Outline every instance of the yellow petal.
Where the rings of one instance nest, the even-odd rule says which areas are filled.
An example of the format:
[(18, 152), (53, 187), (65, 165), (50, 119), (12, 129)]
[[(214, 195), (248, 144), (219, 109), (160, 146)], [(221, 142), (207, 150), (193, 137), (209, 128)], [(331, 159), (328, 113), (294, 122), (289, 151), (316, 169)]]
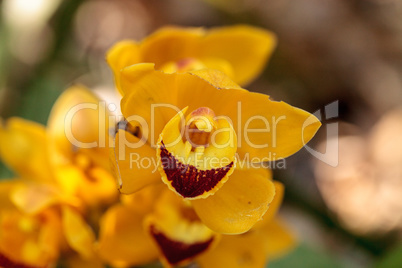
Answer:
[(66, 90), (58, 99), (52, 109), (48, 122), (48, 131), (50, 143), (50, 151), (53, 163), (60, 165), (72, 162), (76, 153), (79, 152), (90, 157), (91, 161), (107, 169), (109, 164), (107, 160), (108, 156), (109, 137), (108, 134), (109, 114), (105, 102), (101, 102), (97, 97), (84, 87), (80, 86), (73, 86)]
[[(218, 115), (227, 116), (231, 121), (238, 137), (238, 153), (242, 161), (260, 162), (278, 160), (293, 154), (303, 147), (314, 135), (321, 124), (316, 117), (300, 109), (291, 106), (283, 102), (271, 101), (267, 95), (249, 92), (245, 90), (222, 88), (218, 89), (208, 82), (195, 75), (187, 73), (178, 73), (168, 74), (158, 71), (151, 71), (153, 64), (141, 64), (132, 66), (122, 71), (122, 85), (126, 92), (121, 103), (122, 112), (125, 117), (129, 117), (135, 115), (143, 118), (148, 126), (154, 126), (152, 134), (142, 136), (154, 146), (154, 138), (158, 136), (168, 121), (182, 109), (188, 106), (190, 111), (195, 110), (200, 107), (209, 107)], [(153, 115), (159, 115), (158, 120), (152, 121)], [(142, 76), (136, 76), (139, 71)]]
[(217, 267), (246, 268), (258, 268), (265, 267), (267, 256), (264, 246), (264, 238), (254, 233), (246, 233), (246, 234), (231, 236), (223, 236), (220, 242), (216, 247), (202, 255), (197, 260), (197, 262), (202, 268)]
[(276, 218), (260, 229), (254, 229), (242, 235), (230, 236), (224, 235), (217, 247), (201, 256), (197, 261), (202, 267), (264, 267), (267, 259), (274, 259), (283, 256), (296, 246), (296, 240), (294, 235), (291, 231), (280, 218)]
[(231, 236), (224, 235), (216, 247), (202, 255), (197, 259), (197, 263), (202, 267), (223, 267), (246, 268), (254, 268), (265, 267), (267, 259), (272, 259), (280, 257), (289, 252), (296, 245), (296, 239), (290, 230), (281, 219), (275, 218), (269, 222), (260, 229), (253, 229), (246, 233), (241, 235)]
[[(307, 142), (311, 140), (321, 125), (320, 121), (313, 115), (303, 110), (294, 107), (284, 102), (271, 101), (267, 95), (255, 93), (250, 93), (244, 96), (242, 101), (240, 97), (243, 93), (236, 97), (238, 104), (237, 108), (228, 109), (227, 115), (231, 118), (238, 118), (234, 123), (234, 127), (238, 130), (239, 144), (238, 152), (240, 159), (253, 162), (263, 162), (277, 160), (290, 156), (302, 148)], [(241, 131), (241, 140), (239, 135)]]
[(264, 215), (262, 221), (257, 222), (257, 224), (252, 228), (255, 229), (262, 228), (267, 224), (271, 222), (277, 214), (278, 211), (282, 203), (284, 195), (284, 186), (281, 182), (275, 181), (273, 181), (275, 188), (275, 194), (274, 198), (270, 204), (269, 203), (269, 208), (267, 212)]
[(127, 206), (121, 205), (115, 205), (106, 212), (101, 219), (100, 224), (99, 253), (101, 258), (108, 263), (117, 267), (127, 267), (146, 264), (158, 258), (158, 250), (154, 245), (150, 236), (143, 230), (143, 215), (135, 212)]
[(161, 261), (167, 265), (184, 265), (200, 254), (212, 247), (217, 242), (219, 237), (209, 229), (199, 220), (189, 203), (185, 202), (175, 194), (167, 190), (162, 194), (155, 207), (155, 211), (145, 219), (145, 224), (146, 228), (153, 238), (163, 257)]
[(167, 65), (189, 59), (194, 59), (202, 63), (192, 66), (194, 70), (200, 69), (205, 67), (221, 71), (230, 77), (237, 83), (244, 84), (249, 82), (255, 78), (262, 70), (272, 52), (276, 45), (276, 38), (274, 34), (263, 29), (244, 25), (237, 26), (223, 27), (209, 30), (205, 30), (201, 28), (189, 28), (165, 27), (160, 29), (139, 43), (132, 41), (124, 41), (117, 44), (108, 52), (107, 58), (110, 66), (115, 74), (117, 87), (120, 88), (119, 71), (125, 67), (138, 63), (143, 62), (155, 63), (157, 70), (166, 70), (172, 68), (166, 68)]
[(197, 214), (203, 222), (210, 228), (218, 233), (231, 234), (239, 234), (248, 231), (257, 221), (261, 220), (263, 215), (267, 211), (269, 203), (273, 200), (275, 189), (274, 185), (270, 179), (271, 175), (270, 171), (264, 170), (265, 175), (262, 175), (261, 170), (249, 169), (240, 170), (236, 169), (230, 178), (221, 189), (211, 196), (206, 199), (193, 200), (192, 203)]
[(36, 214), (55, 204), (61, 204), (61, 203), (73, 205), (80, 205), (79, 200), (71, 197), (64, 196), (62, 192), (53, 185), (49, 184), (21, 184), (10, 192), (10, 195), (13, 202), (19, 209), (25, 213), (32, 214)]
[(234, 89), (242, 89), (241, 87), (234, 82), (224, 73), (218, 70), (210, 69), (200, 69), (202, 70), (197, 70), (189, 72), (203, 79), (209, 83), (210, 83), (215, 87), (219, 89), (221, 88)]
[(59, 255), (60, 255), (61, 247), (62, 240), (64, 239), (62, 233), (62, 223), (60, 217), (59, 211), (53, 209), (49, 209), (38, 215), (42, 221), (41, 229), (38, 238), (38, 242), (42, 251), (47, 253), (50, 257), (49, 256), (50, 261), (56, 261)]
[(121, 193), (130, 194), (138, 191), (146, 186), (159, 182), (160, 182), (160, 175), (157, 169), (156, 155), (156, 151), (146, 144), (143, 144), (140, 139), (128, 132), (120, 129), (116, 132), (115, 145), (115, 150), (112, 149), (110, 158), (113, 166), (113, 170), (116, 177), (118, 186)]
[(58, 183), (67, 194), (73, 195), (77, 195), (84, 200), (86, 204), (95, 205), (98, 203), (109, 203), (118, 195), (113, 186), (114, 180), (112, 176), (107, 173), (110, 171), (109, 154), (109, 146), (111, 145), (108, 133), (109, 115), (105, 102), (101, 101), (87, 89), (81, 86), (73, 86), (68, 89), (59, 97), (52, 110), (48, 123), (48, 130), (51, 159)]
[(3, 210), (9, 209), (14, 207), (14, 205), (12, 201), (11, 202), (10, 193), (21, 183), (19, 180), (11, 179), (3, 179), (1, 180), (0, 181), (0, 211)]
[[(118, 195), (114, 178), (111, 174), (103, 169), (96, 166), (87, 170), (82, 170), (76, 166), (71, 164), (69, 165), (64, 165), (59, 167), (55, 170), (56, 177), (62, 191), (66, 199), (71, 199), (70, 204), (75, 206), (84, 205), (95, 206), (101, 204), (109, 204), (117, 199)], [(77, 198), (80, 202), (72, 201)]]
[(160, 69), (164, 64), (173, 61), (177, 61), (186, 58), (196, 58), (199, 53), (201, 44), (200, 45), (200, 40), (206, 32), (201, 28), (190, 28), (168, 27), (164, 27), (155, 32), (141, 42), (141, 54), (142, 62), (156, 63), (156, 68)]
[(125, 67), (141, 62), (141, 58), (139, 52), (139, 47), (137, 43), (133, 41), (125, 40), (116, 44), (107, 52), (106, 59), (108, 63), (114, 74), (116, 86), (120, 93), (124, 94), (120, 86), (120, 71)]
[(277, 258), (282, 256), (292, 250), (296, 246), (297, 240), (294, 234), (289, 227), (285, 224), (285, 222), (278, 217), (271, 221), (262, 229), (261, 228), (260, 234), (264, 237), (266, 253), (267, 253), (270, 259)]
[(120, 93), (124, 95), (124, 88), (121, 87), (120, 71), (125, 67), (142, 62), (148, 62), (155, 63), (158, 68), (162, 68), (170, 62), (175, 62), (181, 59), (192, 57), (199, 51), (198, 47), (199, 39), (202, 35), (204, 31), (198, 28), (186, 28), (166, 27), (157, 31), (145, 39), (140, 43), (128, 40), (122, 41), (113, 46), (107, 53), (107, 60), (114, 74), (116, 85)]
[(79, 192), (79, 189), (82, 184), (82, 182), (86, 180), (86, 177), (81, 170), (73, 165), (63, 165), (65, 166), (58, 167), (55, 171), (56, 179), (60, 187), (66, 195), (75, 196), (73, 195), (77, 196)]
[[(203, 68), (193, 68), (188, 71), (200, 71), (203, 69), (209, 69), (216, 70), (216, 71), (224, 73), (227, 77), (234, 81), (234, 69), (230, 62), (224, 59), (220, 58), (209, 57), (205, 57), (204, 59), (203, 57), (201, 62), (206, 66)], [(237, 85), (235, 82), (231, 82), (233, 83)]]
[(95, 236), (91, 228), (84, 220), (82, 216), (76, 211), (68, 206), (64, 206), (62, 210), (62, 215), (63, 231), (65, 235), (67, 241), (70, 247), (79, 253), (83, 258), (88, 259), (93, 258), (94, 254), (94, 247)]
[(80, 183), (79, 188), (79, 197), (84, 200), (85, 203), (91, 205), (97, 205), (98, 203), (105, 204), (111, 204), (117, 199), (118, 195), (118, 190), (116, 189), (116, 185), (115, 180), (112, 175), (107, 171), (99, 167), (95, 167), (88, 170), (86, 175), (86, 179)]
[(121, 195), (121, 202), (135, 212), (143, 215), (147, 214), (152, 211), (155, 204), (163, 189), (165, 189), (165, 185), (161, 184), (156, 184), (148, 186), (137, 192), (133, 194), (127, 195)]
[[(156, 148), (157, 141), (166, 123), (182, 109), (175, 106), (176, 96), (176, 91), (173, 89), (165, 90), (158, 88), (164, 81), (160, 78), (154, 76), (154, 64), (146, 63), (141, 63), (125, 68), (121, 74), (121, 82), (122, 88), (126, 93), (121, 102), (121, 110), (127, 121), (131, 124), (132, 128), (139, 129), (144, 140), (154, 148)], [(138, 92), (142, 97), (138, 96), (140, 101), (131, 98), (136, 90), (139, 82), (143, 85), (143, 92)], [(149, 80), (145, 81), (142, 79), (151, 77), (157, 78), (154, 81)], [(164, 73), (160, 72), (161, 76)]]
[(50, 170), (47, 152), (47, 140), (45, 128), (41, 125), (37, 123), (19, 118), (9, 118), (4, 126), (0, 120), (0, 156), (5, 163), (21, 177), (42, 181), (49, 181), (53, 178)]
[(221, 58), (231, 63), (234, 73), (232, 78), (237, 83), (243, 85), (249, 83), (258, 75), (259, 75), (265, 66), (267, 60), (273, 51), (276, 45), (276, 38), (273, 33), (260, 28), (243, 25), (236, 26), (217, 28), (210, 31), (203, 41), (201, 54), (205, 57), (212, 57)]

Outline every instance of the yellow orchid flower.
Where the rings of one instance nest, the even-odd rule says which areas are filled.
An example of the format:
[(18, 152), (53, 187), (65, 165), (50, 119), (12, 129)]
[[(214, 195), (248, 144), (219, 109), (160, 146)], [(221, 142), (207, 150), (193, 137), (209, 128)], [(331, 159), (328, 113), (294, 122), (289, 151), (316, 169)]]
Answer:
[(109, 138), (108, 133), (109, 114), (104, 104), (87, 89), (81, 86), (73, 86), (65, 91), (58, 99), (53, 107), (46, 127), (30, 121), (18, 118), (10, 118), (4, 123), (0, 122), (0, 155), (4, 162), (22, 178), (43, 182), (49, 182), (55, 184), (68, 196), (79, 198), (85, 205), (107, 204), (116, 200), (117, 196), (114, 179), (110, 172), (109, 163)]
[[(126, 120), (125, 124), (119, 122), (115, 138), (115, 150), (111, 156), (121, 192), (127, 194), (135, 192), (148, 185), (162, 181), (175, 193), (191, 202), (202, 221), (211, 229), (220, 233), (243, 233), (250, 229), (264, 214), (273, 198), (275, 191), (272, 182), (267, 179), (270, 175), (268, 171), (264, 171), (251, 167), (253, 163), (277, 160), (288, 156), (296, 152), (313, 137), (320, 125), (318, 119), (305, 111), (295, 108), (283, 102), (271, 101), (267, 95), (250, 92), (241, 88), (219, 71), (208, 69), (184, 73), (166, 73), (154, 69), (154, 64), (143, 64), (131, 65), (121, 71), (121, 85), (125, 93), (121, 102), (121, 109)], [(186, 116), (187, 110), (191, 112)]]
[(137, 265), (145, 265), (153, 262), (159, 258), (165, 267), (185, 265), (191, 262), (196, 262), (202, 267), (263, 267), (267, 260), (280, 256), (286, 252), (294, 246), (295, 240), (292, 234), (283, 222), (275, 216), (283, 197), (283, 185), (278, 182), (274, 182), (277, 193), (264, 219), (249, 232), (239, 235), (221, 235), (210, 230), (202, 223), (189, 202), (185, 201), (166, 189), (162, 189), (159, 185), (149, 186), (131, 195), (122, 196), (122, 203), (114, 205), (106, 212), (101, 221), (100, 230), (99, 250), (101, 258), (107, 263), (115, 267), (129, 267)]
[(71, 205), (71, 200), (64, 200), (61, 195), (53, 185), (40, 183), (30, 183), (26, 181), (18, 180), (0, 181), (0, 191), (2, 194), (0, 218), (0, 255), (3, 255), (4, 260), (0, 259), (0, 266), (9, 263), (14, 263), (14, 265), (21, 263), (30, 267), (50, 267), (57, 262), (60, 255), (64, 253), (68, 256), (68, 260), (71, 256), (75, 261), (80, 260), (90, 263), (96, 263), (97, 259), (95, 247), (95, 236), (92, 229), (84, 219), (80, 211), (75, 207)]
[(115, 79), (117, 87), (122, 94), (125, 90), (121, 87), (120, 72), (123, 68), (134, 64), (147, 62), (154, 63), (157, 69), (167, 72), (185, 72), (208, 68), (219, 70), (225, 73), (237, 83), (243, 85), (252, 81), (262, 70), (276, 45), (276, 38), (274, 34), (270, 32), (260, 28), (243, 25), (237, 25), (206, 30), (202, 28), (191, 28), (165, 27), (158, 30), (140, 42), (128, 40), (122, 41), (113, 46), (107, 53), (107, 60), (115, 75)]
[(25, 182), (17, 186), (9, 195), (14, 205), (25, 215), (36, 215), (48, 210), (54, 211), (60, 223), (59, 235), (62, 236), (61, 246), (60, 247), (63, 253), (68, 253), (68, 262), (70, 257), (76, 261), (81, 260), (90, 263), (96, 264), (98, 262), (95, 244), (95, 235), (93, 229), (86, 220), (83, 214), (83, 209), (81, 200), (68, 196), (53, 185), (51, 184), (32, 184)]
[(84, 87), (80, 86), (73, 86), (66, 90), (58, 99), (52, 109), (48, 122), (47, 129), (49, 154), (51, 165), (57, 181), (63, 190), (72, 195), (78, 196), (82, 200), (88, 205), (106, 204), (114, 202), (117, 197), (117, 192), (115, 187), (114, 180), (110, 173), (109, 162), (108, 158), (109, 152), (109, 139), (108, 133), (109, 114), (105, 104), (100, 101), (97, 97)]
[[(239, 235), (240, 239), (233, 239), (229, 236), (223, 236), (220, 243), (220, 235), (210, 230), (202, 223), (189, 202), (183, 200), (168, 190), (161, 190), (160, 185), (149, 186), (131, 195), (122, 196), (123, 204), (116, 205), (107, 211), (101, 222), (100, 253), (106, 262), (117, 267), (129, 267), (133, 265), (144, 265), (154, 261), (159, 257), (165, 267), (188, 264), (189, 262), (196, 261), (203, 267), (212, 267), (210, 261), (216, 258), (218, 263), (228, 264), (232, 262), (237, 262), (248, 252), (253, 250), (246, 244), (251, 241), (255, 242), (256, 251), (252, 254), (260, 261), (254, 266), (249, 267), (262, 267), (266, 259), (282, 253), (290, 248), (294, 243), (293, 237), (280, 221), (273, 219), (282, 200), (283, 194), (283, 185), (275, 181), (277, 193), (264, 220), (249, 233)], [(239, 250), (243, 252), (237, 257)], [(223, 264), (221, 267), (230, 267)], [(228, 256), (232, 257), (225, 261)], [(218, 256), (223, 252), (222, 256)]]
[[(67, 254), (66, 265), (93, 267), (102, 267), (97, 256), (93, 226), (97, 224), (96, 214), (100, 213), (102, 207), (116, 201), (118, 192), (115, 187), (114, 179), (109, 170), (108, 150), (109, 144), (107, 132), (109, 119), (105, 106), (88, 90), (78, 85), (65, 91), (59, 98), (53, 108), (47, 127), (19, 118), (12, 118), (0, 125), (0, 155), (6, 164), (22, 178), (10, 182), (9, 190), (4, 198), (0, 198), (0, 205), (7, 205), (10, 209), (1, 211), (0, 237), (0, 265), (3, 257), (5, 262), (23, 263), (33, 267), (45, 267), (56, 262), (59, 254)], [(26, 231), (17, 226), (21, 220), (34, 227)], [(44, 217), (53, 217), (49, 221), (53, 232), (49, 231)], [(13, 232), (8, 233), (5, 228), (10, 225), (14, 225)], [(14, 234), (20, 242), (11, 242)], [(47, 252), (49, 246), (52, 251), (51, 257)], [(47, 243), (45, 249), (41, 242)], [(96, 217), (91, 221), (92, 213)]]
[(59, 256), (62, 238), (61, 233), (61, 222), (56, 210), (52, 208), (48, 208), (34, 214), (27, 214), (17, 208), (11, 198), (12, 192), (23, 183), (18, 180), (2, 180), (0, 183), (0, 192), (1, 196), (0, 205), (0, 267), (48, 267), (56, 263)]
[[(56, 262), (64, 243), (63, 225), (72, 226), (63, 217), (60, 212), (60, 206), (72, 206), (82, 209), (83, 202), (76, 196), (66, 194), (54, 178), (53, 170), (48, 151), (49, 139), (44, 126), (19, 118), (10, 118), (0, 128), (0, 155), (5, 163), (20, 176), (20, 180), (12, 180), (6, 185), (3, 181), (0, 187), (9, 189), (4, 194), (4, 200), (0, 200), (0, 205), (7, 204), (8, 209), (1, 212), (5, 224), (1, 231), (4, 235), (0, 237), (0, 242), (7, 255), (9, 250), (15, 253), (11, 257), (15, 263), (22, 261), (34, 267), (47, 267), (46, 263)], [(31, 229), (25, 230), (18, 227), (20, 221), (26, 223)], [(7, 232), (8, 225), (14, 225), (13, 232)], [(20, 242), (16, 243), (11, 242), (14, 236), (19, 238)], [(77, 235), (77, 230), (72, 230), (73, 236)], [(51, 250), (51, 257), (47, 252), (49, 246)], [(41, 243), (48, 243), (45, 248)], [(67, 226), (66, 231), (72, 228)]]

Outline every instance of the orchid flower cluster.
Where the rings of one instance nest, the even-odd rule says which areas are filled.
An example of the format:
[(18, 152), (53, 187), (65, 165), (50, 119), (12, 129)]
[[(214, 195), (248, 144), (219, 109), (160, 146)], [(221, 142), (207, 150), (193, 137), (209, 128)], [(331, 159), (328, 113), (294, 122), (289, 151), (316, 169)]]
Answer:
[(280, 160), (298, 151), (312, 138), (320, 126), (319, 120), (309, 113), (281, 102), (271, 100), (267, 95), (249, 92), (241, 87), (254, 80), (263, 69), (276, 45), (276, 35), (262, 29), (243, 25), (206, 30), (199, 28), (162, 28), (140, 42), (125, 40), (114, 45), (107, 53), (107, 60), (113, 72), (116, 86), (121, 97), (122, 120), (108, 120), (113, 117), (99, 99), (83, 86), (74, 86), (66, 90), (55, 103), (46, 126), (18, 118), (11, 118), (0, 124), (0, 157), (16, 173), (16, 178), (0, 181), (0, 267), (53, 267), (59, 263), (66, 267), (122, 267), (145, 266), (159, 261), (164, 267), (183, 266), (194, 263), (200, 267), (265, 267), (268, 260), (282, 255), (295, 245), (295, 236), (276, 214), (284, 196), (284, 185), (272, 179), (272, 171), (265, 167), (266, 162)]

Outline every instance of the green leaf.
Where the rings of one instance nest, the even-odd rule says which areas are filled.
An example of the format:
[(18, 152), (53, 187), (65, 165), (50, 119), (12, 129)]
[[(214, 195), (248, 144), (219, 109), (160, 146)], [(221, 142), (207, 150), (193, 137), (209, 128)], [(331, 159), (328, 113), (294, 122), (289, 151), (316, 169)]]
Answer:
[(50, 78), (51, 77), (44, 77), (46, 78), (36, 80), (24, 94), (22, 100), (22, 104), (18, 111), (18, 115), (26, 119), (35, 121), (40, 123), (46, 125), (49, 114), (51, 110), (52, 106), (61, 92), (63, 86), (59, 80)]
[(395, 248), (386, 254), (385, 255), (385, 256), (378, 261), (375, 267), (376, 268), (391, 268), (402, 267), (402, 243)]
[(1, 161), (0, 159), (0, 181), (1, 179), (5, 179), (12, 178), (13, 176), (12, 170), (11, 172)]
[(338, 268), (343, 267), (332, 257), (324, 252), (318, 251), (304, 244), (300, 244), (294, 251), (280, 259), (273, 260), (268, 263), (267, 268), (290, 268), (288, 267), (297, 268), (323, 268), (321, 267), (330, 268)]

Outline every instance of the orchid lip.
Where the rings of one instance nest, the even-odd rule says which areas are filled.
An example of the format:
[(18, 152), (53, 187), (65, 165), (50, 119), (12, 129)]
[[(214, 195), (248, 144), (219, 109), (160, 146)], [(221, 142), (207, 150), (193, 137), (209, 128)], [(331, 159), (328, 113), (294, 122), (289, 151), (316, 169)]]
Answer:
[(214, 112), (209, 108), (205, 107), (201, 107), (195, 110), (185, 117), (186, 107), (169, 121), (165, 126), (159, 138), (157, 152), (158, 164), (158, 168), (162, 176), (162, 181), (168, 185), (169, 189), (186, 199), (195, 199), (206, 198), (218, 191), (227, 180), (234, 170), (236, 159), (235, 155), (237, 148), (236, 134), (229, 120), (224, 118), (216, 117)]
[(215, 237), (211, 237), (209, 240), (189, 244), (182, 242), (173, 240), (168, 237), (157, 229), (155, 226), (151, 225), (150, 230), (151, 234), (158, 244), (164, 256), (169, 263), (174, 265), (189, 259), (207, 250), (213, 241)]
[(215, 187), (229, 172), (233, 168), (234, 162), (231, 162), (227, 165), (221, 168), (206, 170), (200, 170), (196, 167), (192, 165), (182, 163), (169, 152), (162, 141), (162, 145), (160, 148), (160, 156), (163, 169), (167, 176), (167, 178), (171, 183), (172, 187), (182, 196), (186, 198), (193, 198), (201, 195), (209, 191)]

